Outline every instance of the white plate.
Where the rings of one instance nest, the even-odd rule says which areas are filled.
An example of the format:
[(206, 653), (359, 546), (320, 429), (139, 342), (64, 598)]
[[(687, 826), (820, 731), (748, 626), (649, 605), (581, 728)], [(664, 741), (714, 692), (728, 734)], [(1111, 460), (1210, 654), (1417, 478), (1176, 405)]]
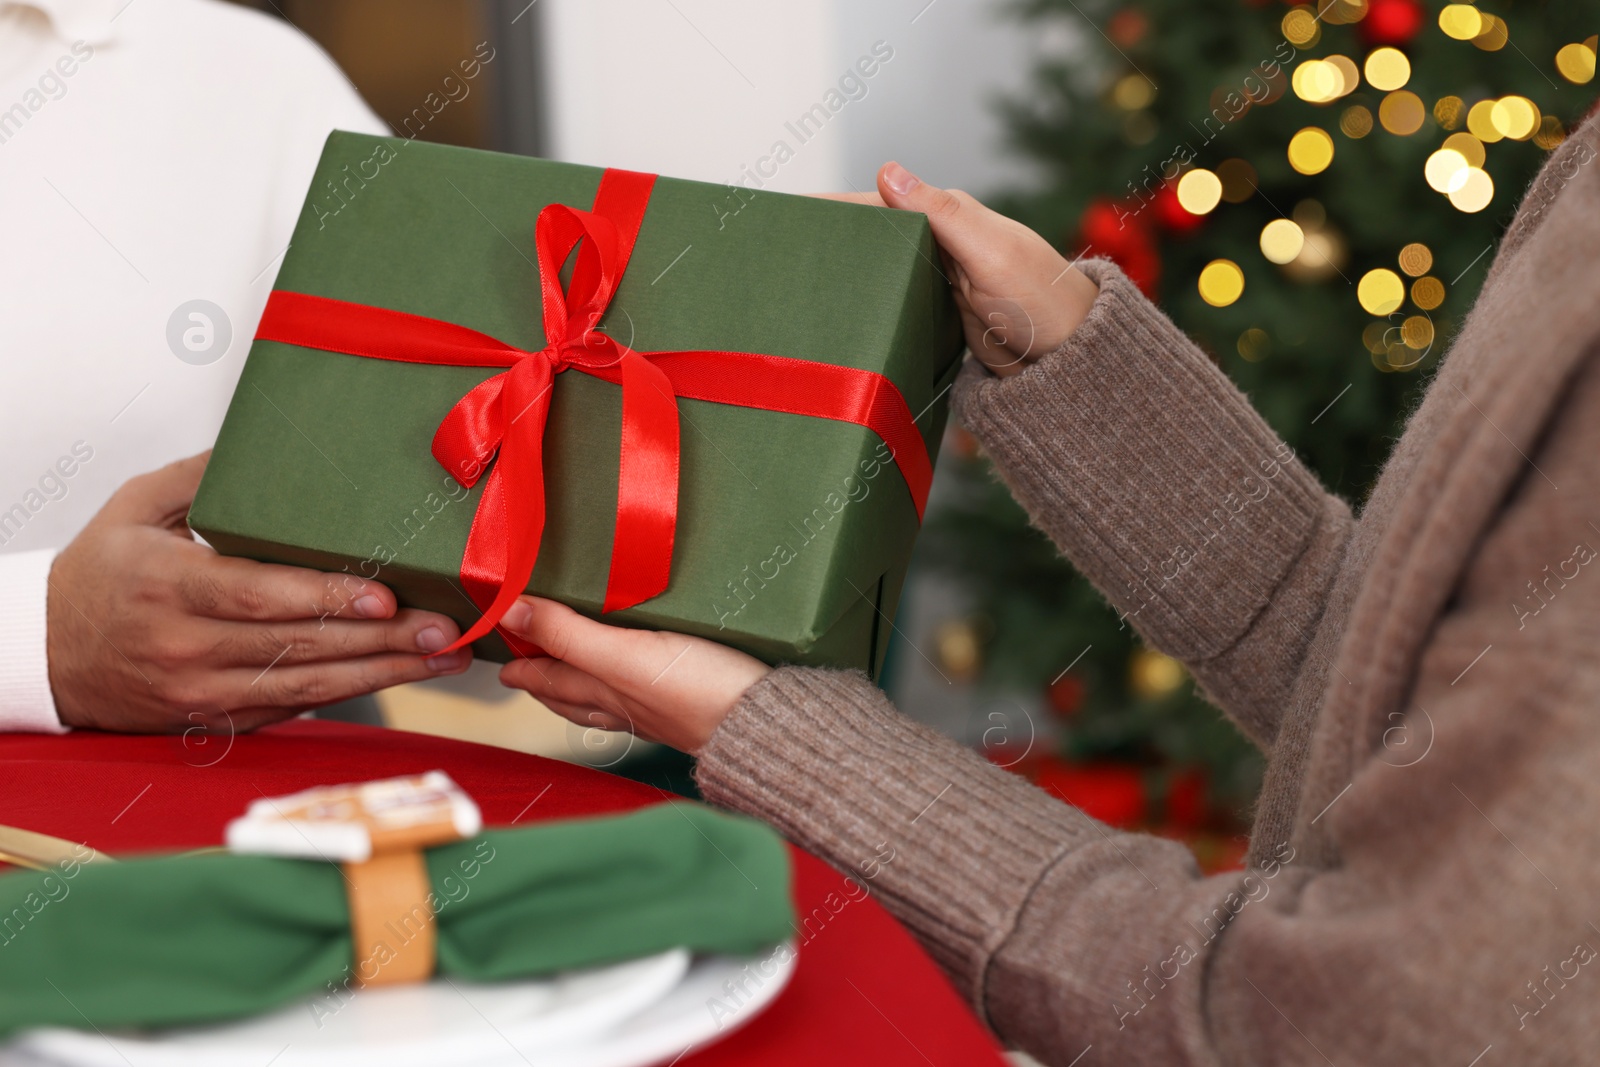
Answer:
[(693, 961), (683, 949), (624, 964), (541, 980), (486, 984), (437, 979), (422, 985), (362, 991), (339, 1000), (330, 996), (293, 1005), (264, 1016), (222, 1025), (144, 1033), (110, 1033), (53, 1028), (28, 1031), (0, 1049), (0, 1067), (265, 1067), (435, 1067), (441, 1063), (471, 1067), (526, 1067), (532, 1059), (541, 1067), (638, 1067), (671, 1060), (690, 1047), (722, 1037), (758, 1014), (786, 985), (797, 961), (792, 943), (759, 958), (704, 957)]

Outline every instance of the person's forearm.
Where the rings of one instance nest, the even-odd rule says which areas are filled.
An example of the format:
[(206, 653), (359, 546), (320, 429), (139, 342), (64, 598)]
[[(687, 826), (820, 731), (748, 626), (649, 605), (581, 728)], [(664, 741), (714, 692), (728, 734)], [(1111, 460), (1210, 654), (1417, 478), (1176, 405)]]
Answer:
[[(974, 363), (966, 369), (955, 396), (958, 415), (994, 458), (1000, 473), (1030, 515), (1148, 641), (1187, 664), (1211, 696), (1261, 744), (1270, 744), (1292, 679), (1316, 624), (1351, 526), (1348, 507), (1324, 490), (1217, 367), (1109, 263), (1093, 260), (1082, 265), (1101, 290), (1088, 316), (1062, 347), (1015, 376), (1000, 380)], [(1237, 669), (1240, 653), (1250, 660), (1249, 672)]]
[(1097, 837), (1091, 820), (939, 733), (901, 716), (882, 693), (860, 673), (785, 667), (751, 686), (698, 754), (696, 781), (708, 802), (751, 814), (775, 826), (789, 839), (853, 875), (914, 932), (966, 996), (980, 1007), (988, 958), (1021, 909), (1031, 888), (1065, 848)]
[(709, 802), (761, 817), (791, 840), (851, 875), (913, 933), (972, 1005), (1007, 1042), (1053, 1064), (1069, 1064), (1092, 1042), (1116, 1049), (1108, 1063), (1211, 1063), (1200, 1014), (1202, 958), (1191, 962), (1192, 981), (1174, 985), (1130, 1033), (1123, 1024), (1140, 1003), (1122, 984), (1143, 978), (1142, 965), (1168, 957), (1184, 938), (1209, 955), (1185, 921), (1224, 907), (1229, 894), (1238, 892), (1242, 874), (1202, 880), (1181, 843), (1107, 828), (936, 732), (907, 719), (860, 673), (793, 668), (775, 671), (750, 689), (700, 753), (696, 779)]

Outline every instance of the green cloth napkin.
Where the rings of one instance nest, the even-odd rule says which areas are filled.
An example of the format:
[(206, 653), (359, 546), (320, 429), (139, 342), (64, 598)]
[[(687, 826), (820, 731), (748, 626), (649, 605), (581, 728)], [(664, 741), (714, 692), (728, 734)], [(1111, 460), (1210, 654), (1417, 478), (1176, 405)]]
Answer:
[[(344, 996), (353, 976), (347, 902), (341, 870), (326, 862), (217, 853), (153, 858), (0, 876), (0, 1036), (28, 1026), (154, 1027), (205, 1022), (258, 1013), (316, 994)], [(428, 850), (425, 858), (436, 898), (438, 972), (477, 981), (533, 976), (639, 958), (681, 946), (700, 952), (752, 954), (791, 935), (793, 926), (788, 849), (772, 831), (753, 821), (675, 802), (620, 816), (563, 821), (482, 833), (476, 838)]]

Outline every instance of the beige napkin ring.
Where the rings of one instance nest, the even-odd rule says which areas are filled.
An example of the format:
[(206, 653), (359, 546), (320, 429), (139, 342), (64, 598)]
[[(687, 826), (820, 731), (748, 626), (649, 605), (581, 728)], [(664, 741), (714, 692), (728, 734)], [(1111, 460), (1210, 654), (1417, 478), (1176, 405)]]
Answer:
[(444, 772), (434, 771), (423, 775), (328, 787), (253, 802), (245, 815), (228, 824), (226, 843), (235, 852), (339, 861), (346, 884), (352, 935), (353, 975), (363, 987), (426, 980), (435, 969), (437, 937), (431, 901), (433, 896), (422, 849), (477, 834), (482, 817), (475, 803)]
[(361, 986), (375, 986), (427, 980), (435, 969), (437, 940), (431, 901), (431, 888), (422, 852), (418, 848), (379, 853), (365, 862), (343, 864), (350, 916), (354, 976)]

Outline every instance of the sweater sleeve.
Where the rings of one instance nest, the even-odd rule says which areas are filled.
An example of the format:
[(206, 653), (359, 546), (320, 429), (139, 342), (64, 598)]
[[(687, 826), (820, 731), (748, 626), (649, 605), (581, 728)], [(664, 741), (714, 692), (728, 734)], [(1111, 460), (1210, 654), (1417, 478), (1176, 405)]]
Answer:
[(65, 730), (58, 718), (49, 681), (46, 654), (46, 608), (49, 572), (55, 556), (53, 549), (0, 555), (0, 731), (59, 733)]
[(1344, 502), (1326, 492), (1223, 373), (1109, 261), (1087, 261), (1081, 266), (1101, 289), (1088, 317), (1062, 347), (1015, 376), (999, 379), (975, 362), (966, 368), (956, 390), (956, 412), (994, 458), (1001, 476), (1038, 525), (1149, 643), (1184, 662), (1209, 696), (1264, 748), (1272, 744), (1302, 657), (1319, 621), (1353, 525)]
[(1199, 974), (1210, 948), (1188, 923), (1221, 932), (1230, 898), (1241, 900), (1243, 874), (1201, 878), (1187, 849), (1177, 842), (1108, 828), (945, 737), (900, 715), (863, 674), (783, 667), (752, 687), (698, 755), (697, 779), (706, 800), (765, 819), (794, 842), (852, 875), (916, 936), (968, 1000), (1005, 1041), (1053, 1064), (1068, 1064), (1090, 1043), (1105, 1049), (1104, 1064), (1212, 1064), (1197, 980), (1170, 983), (1159, 1011), (1140, 1012), (1134, 986), (1180, 942), (1193, 945), (1192, 974)]

